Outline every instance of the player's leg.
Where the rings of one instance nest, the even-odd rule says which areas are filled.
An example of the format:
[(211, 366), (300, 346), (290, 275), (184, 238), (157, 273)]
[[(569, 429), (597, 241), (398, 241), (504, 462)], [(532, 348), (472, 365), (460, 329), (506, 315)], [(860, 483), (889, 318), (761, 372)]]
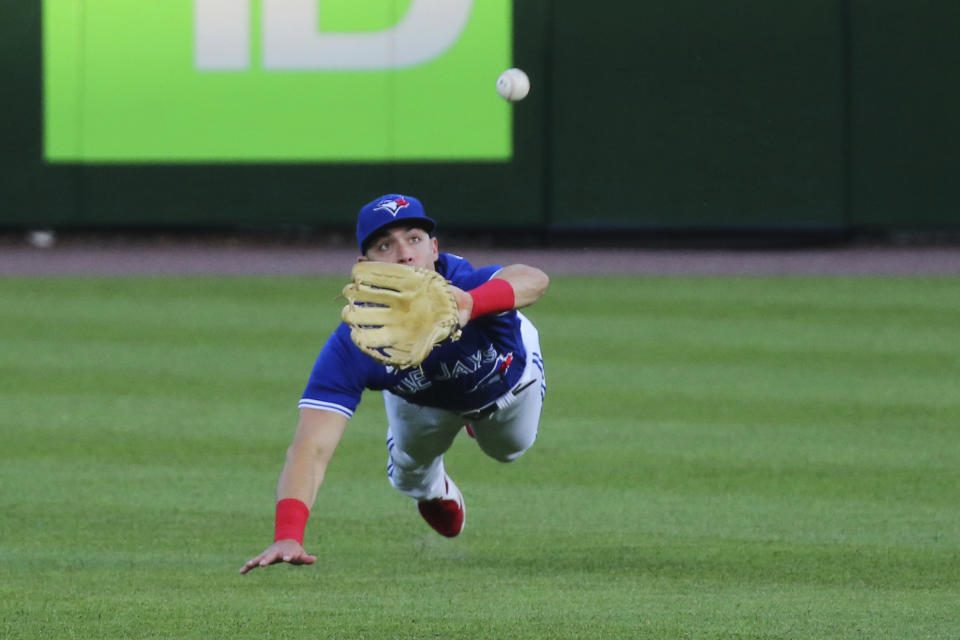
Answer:
[(386, 391), (384, 397), (389, 423), (387, 439), (388, 452), (388, 476), (392, 485), (405, 494), (417, 500), (418, 510), (426, 522), (437, 532), (448, 537), (458, 536), (465, 524), (465, 504), (460, 490), (444, 470), (443, 455), (451, 445), (462, 424), (460, 416), (441, 410), (413, 405)]
[(447, 492), (443, 455), (450, 447), (463, 423), (460, 417), (447, 411), (412, 404), (389, 392), (384, 392), (384, 401), (388, 422), (387, 440), (388, 454), (388, 476), (392, 485), (401, 492), (417, 500), (431, 499), (443, 496)]
[(478, 444), (485, 453), (496, 460), (507, 462), (517, 459), (533, 444), (537, 436), (546, 387), (543, 363), (537, 330), (529, 320), (520, 313), (522, 334), (526, 351), (526, 367), (518, 385), (523, 390), (501, 400), (499, 409), (487, 418), (472, 423), (472, 430)]

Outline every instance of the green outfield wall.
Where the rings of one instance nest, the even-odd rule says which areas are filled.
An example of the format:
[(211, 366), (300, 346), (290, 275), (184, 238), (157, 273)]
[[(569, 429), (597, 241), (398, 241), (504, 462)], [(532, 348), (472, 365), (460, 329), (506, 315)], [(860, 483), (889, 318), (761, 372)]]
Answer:
[[(960, 186), (952, 164), (960, 152), (960, 46), (960, 5), (945, 1), (842, 0), (710, 2), (695, 0), (590, 4), (569, 0), (170, 0), (7, 0), (0, 11), (0, 58), (5, 70), (0, 226), (7, 228), (201, 227), (349, 229), (359, 204), (385, 191), (418, 194), (448, 229), (464, 229), (737, 231), (960, 230)], [(529, 98), (511, 106), (493, 91), (497, 73), (510, 66), (525, 68), (533, 83)]]

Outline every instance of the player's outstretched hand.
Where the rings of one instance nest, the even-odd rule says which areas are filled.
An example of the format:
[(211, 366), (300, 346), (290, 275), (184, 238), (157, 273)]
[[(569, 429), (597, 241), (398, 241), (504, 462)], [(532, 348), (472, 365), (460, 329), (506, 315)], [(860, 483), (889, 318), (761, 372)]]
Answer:
[(244, 564), (239, 570), (239, 574), (245, 574), (256, 567), (264, 567), (274, 564), (284, 562), (296, 565), (305, 565), (312, 564), (317, 560), (316, 556), (307, 554), (302, 545), (295, 540), (288, 539), (275, 542), (262, 553)]

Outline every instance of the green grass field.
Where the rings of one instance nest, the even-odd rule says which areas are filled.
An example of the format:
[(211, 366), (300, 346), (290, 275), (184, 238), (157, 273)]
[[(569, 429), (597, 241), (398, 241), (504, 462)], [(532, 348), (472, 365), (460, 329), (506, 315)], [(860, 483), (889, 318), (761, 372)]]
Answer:
[(367, 393), (334, 459), (307, 529), (306, 547), (321, 557), (311, 568), (277, 566), (240, 576), (237, 568), (271, 542), (275, 482), (297, 419), (296, 404), (317, 351), (339, 316), (341, 278), (0, 278), (0, 638), (498, 638), (899, 639), (960, 637), (960, 278), (591, 278), (555, 277), (549, 292), (528, 314), (541, 329), (549, 387), (539, 440), (525, 457), (507, 466), (484, 457), (471, 439), (460, 437), (446, 460), (469, 505), (467, 530), (455, 541), (437, 537), (417, 515), (413, 502), (391, 489), (385, 478), (384, 422), (379, 394)]

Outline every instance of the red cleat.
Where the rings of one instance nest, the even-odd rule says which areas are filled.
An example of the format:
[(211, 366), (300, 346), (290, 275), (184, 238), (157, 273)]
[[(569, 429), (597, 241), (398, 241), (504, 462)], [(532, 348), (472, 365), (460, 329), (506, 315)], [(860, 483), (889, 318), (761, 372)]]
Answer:
[(472, 426), (472, 424), (467, 423), (464, 428), (468, 436), (474, 439), (476, 439), (476, 435)]
[(421, 515), (431, 527), (441, 535), (448, 537), (456, 537), (463, 530), (465, 523), (465, 509), (464, 502), (461, 492), (451, 479), (445, 476), (446, 492), (444, 497), (430, 500), (418, 501), (418, 508)]

